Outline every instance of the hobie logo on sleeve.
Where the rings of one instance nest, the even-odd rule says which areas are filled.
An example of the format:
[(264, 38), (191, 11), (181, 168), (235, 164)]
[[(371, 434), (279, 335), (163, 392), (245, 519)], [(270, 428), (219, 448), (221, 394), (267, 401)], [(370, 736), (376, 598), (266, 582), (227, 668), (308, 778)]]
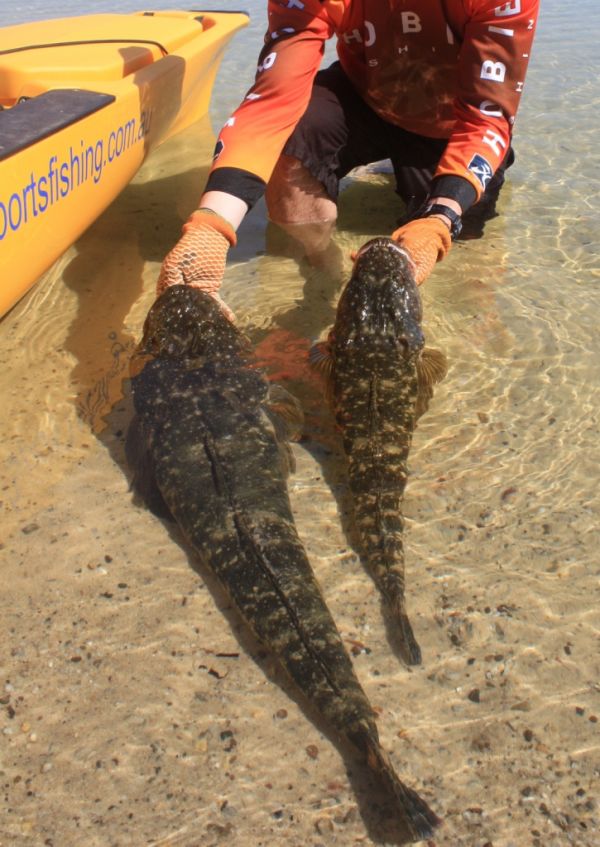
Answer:
[(468, 170), (475, 176), (482, 186), (484, 192), (493, 174), (493, 169), (487, 160), (479, 154), (475, 154), (472, 158), (468, 166)]
[(220, 139), (219, 139), (216, 144), (213, 155), (213, 162), (216, 161), (223, 151), (225, 146), (222, 140)]

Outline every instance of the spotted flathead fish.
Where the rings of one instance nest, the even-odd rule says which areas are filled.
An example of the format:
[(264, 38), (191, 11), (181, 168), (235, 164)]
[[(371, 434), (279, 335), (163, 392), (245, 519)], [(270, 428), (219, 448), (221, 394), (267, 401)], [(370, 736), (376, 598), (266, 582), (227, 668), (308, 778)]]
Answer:
[(214, 573), (253, 632), (278, 659), (303, 695), (322, 714), (332, 728), (355, 746), (369, 770), (393, 798), (399, 821), (413, 842), (430, 837), (439, 820), (419, 795), (400, 781), (386, 752), (381, 747), (372, 708), (358, 680), (298, 536), (289, 503), (286, 480), (292, 454), (286, 439), (301, 424), (298, 404), (285, 390), (271, 385), (254, 365), (247, 342), (210, 296), (187, 286), (172, 286), (163, 293), (149, 311), (140, 348), (141, 368), (131, 381), (136, 414), (127, 437), (127, 452), (136, 475), (138, 490), (154, 508), (171, 513), (198, 557)]
[(416, 421), (427, 408), (434, 384), (443, 378), (448, 367), (442, 353), (424, 347), (421, 299), (414, 279), (413, 266), (408, 254), (389, 238), (375, 238), (364, 245), (357, 254), (351, 277), (339, 299), (335, 323), (326, 340), (312, 350), (312, 363), (326, 374), (328, 392), (338, 427), (342, 434), (361, 552), (388, 605), (407, 661), (412, 665), (421, 663), (421, 653), (406, 611), (402, 502), (407, 480), (407, 463)]

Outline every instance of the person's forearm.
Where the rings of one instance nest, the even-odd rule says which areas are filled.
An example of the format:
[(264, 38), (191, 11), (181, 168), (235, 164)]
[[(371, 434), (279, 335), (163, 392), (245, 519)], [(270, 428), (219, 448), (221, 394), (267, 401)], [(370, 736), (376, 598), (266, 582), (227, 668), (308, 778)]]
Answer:
[(203, 194), (200, 201), (199, 207), (209, 209), (218, 214), (231, 224), (234, 230), (237, 230), (248, 211), (248, 205), (241, 199), (233, 195), (219, 191), (208, 191)]

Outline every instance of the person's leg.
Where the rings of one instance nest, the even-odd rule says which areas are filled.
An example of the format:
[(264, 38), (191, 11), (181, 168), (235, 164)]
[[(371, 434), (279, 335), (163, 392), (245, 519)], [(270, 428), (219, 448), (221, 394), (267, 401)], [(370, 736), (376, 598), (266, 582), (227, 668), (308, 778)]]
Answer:
[(377, 160), (385, 154), (377, 140), (382, 136), (372, 125), (381, 122), (354, 90), (337, 62), (317, 74), (310, 101), (306, 111), (286, 144), (268, 184), (265, 196), (269, 218), (302, 244), (309, 261), (320, 264), (320, 257), (327, 248), (337, 217), (337, 201), (340, 179), (355, 166)]
[(389, 133), (389, 143), (396, 181), (397, 192), (405, 204), (405, 212), (398, 224), (409, 221), (426, 200), (437, 165), (447, 143), (445, 139), (436, 139), (420, 136), (403, 130), (397, 127), (391, 127)]
[(296, 157), (281, 154), (265, 193), (269, 219), (302, 244), (309, 259), (322, 253), (328, 246), (337, 218), (337, 204), (328, 194), (323, 186)]

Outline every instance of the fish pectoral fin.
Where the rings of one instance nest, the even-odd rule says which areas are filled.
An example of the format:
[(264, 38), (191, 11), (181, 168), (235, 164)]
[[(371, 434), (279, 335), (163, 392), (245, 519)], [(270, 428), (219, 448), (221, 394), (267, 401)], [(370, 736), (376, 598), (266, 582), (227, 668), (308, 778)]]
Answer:
[(309, 351), (309, 362), (311, 367), (315, 370), (323, 374), (328, 381), (330, 377), (333, 365), (333, 359), (330, 346), (328, 341), (320, 341), (312, 345)]
[(432, 385), (440, 382), (446, 376), (448, 369), (448, 362), (445, 354), (441, 351), (436, 349), (425, 347), (422, 351), (417, 365), (419, 380), (426, 380)]
[(417, 362), (418, 389), (415, 413), (415, 421), (428, 410), (430, 400), (433, 396), (433, 388), (434, 384), (438, 383), (447, 375), (448, 365), (447, 358), (441, 351), (431, 348), (424, 347)]
[(296, 460), (290, 444), (288, 441), (279, 443), (279, 449), (281, 466), (284, 477), (285, 477), (296, 472)]
[(316, 343), (310, 348), (309, 355), (309, 361), (310, 365), (314, 370), (322, 375), (325, 381), (325, 391), (327, 402), (332, 405), (333, 398), (332, 381), (334, 360), (331, 352), (331, 348), (328, 341), (321, 341)]
[(279, 441), (298, 441), (302, 436), (304, 421), (304, 414), (300, 402), (289, 392), (278, 384), (270, 384), (266, 409), (275, 429), (276, 436)]

